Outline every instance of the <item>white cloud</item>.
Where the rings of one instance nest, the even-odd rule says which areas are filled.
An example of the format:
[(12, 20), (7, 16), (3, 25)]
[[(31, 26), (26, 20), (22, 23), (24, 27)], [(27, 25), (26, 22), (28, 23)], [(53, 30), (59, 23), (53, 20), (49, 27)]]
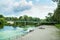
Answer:
[(28, 2), (25, 0), (21, 0), (19, 3), (21, 6), (28, 5), (32, 6), (32, 1)]
[[(2, 10), (2, 13), (4, 13), (5, 14), (6, 11), (6, 14), (11, 13), (8, 16), (18, 16), (18, 17), (22, 15), (28, 15), (28, 16), (39, 17), (39, 18), (45, 18), (45, 16), (47, 16), (47, 15), (49, 12), (53, 12), (56, 7), (56, 3), (54, 3), (52, 2), (52, 5), (49, 6), (48, 5), (40, 5), (39, 3), (38, 5), (33, 4), (32, 0), (31, 0), (28, 2), (26, 0), (21, 0), (17, 2), (15, 0), (2, 0), (0, 1), (0, 12)], [(14, 8), (16, 7), (16, 10), (19, 10), (17, 11), (18, 13), (14, 13), (13, 8), (15, 10)], [(36, 0), (36, 1), (39, 1), (39, 0)], [(26, 11), (25, 9), (27, 9)], [(23, 8), (26, 7), (26, 8)], [(7, 15), (4, 15), (7, 16)], [(5, 10), (3, 11), (3, 10)], [(22, 11), (24, 11), (22, 12)], [(31, 7), (31, 8), (30, 7)], [(27, 8), (28, 8), (28, 9)], [(30, 8), (30, 9), (29, 8)], [(29, 9), (29, 10), (28, 10)]]
[(56, 7), (56, 4), (52, 6), (44, 5), (39, 5), (35, 6), (37, 5), (33, 6), (30, 10), (27, 10), (21, 13), (20, 16), (25, 15), (31, 16), (34, 17), (38, 17), (42, 19), (46, 18), (44, 17), (47, 16), (49, 12), (53, 13)]
[(5, 6), (9, 8), (15, 6), (24, 6), (29, 5), (27, 6), (32, 6), (32, 1), (28, 2), (25, 0), (21, 0), (18, 2), (17, 2), (14, 0), (1, 0), (0, 2), (0, 6), (4, 5)]
[(19, 4), (20, 3), (16, 2), (15, 1), (14, 6), (18, 7), (16, 6), (19, 6)]
[[(13, 13), (14, 12), (13, 10), (14, 10), (14, 8), (17, 8), (17, 10), (19, 10), (18, 12), (20, 11), (20, 12), (23, 12), (21, 10), (25, 11), (25, 8), (27, 10), (32, 7), (32, 1), (28, 2), (26, 0), (21, 0), (19, 2), (16, 2), (15, 0), (2, 0), (0, 1), (0, 12), (5, 15), (5, 12), (7, 14), (10, 13), (11, 15), (14, 14), (14, 15), (18, 15)], [(20, 8), (21, 8), (21, 9)], [(19, 9), (20, 9), (20, 10)]]
[(32, 1), (29, 1), (29, 4), (33, 6), (33, 5)]

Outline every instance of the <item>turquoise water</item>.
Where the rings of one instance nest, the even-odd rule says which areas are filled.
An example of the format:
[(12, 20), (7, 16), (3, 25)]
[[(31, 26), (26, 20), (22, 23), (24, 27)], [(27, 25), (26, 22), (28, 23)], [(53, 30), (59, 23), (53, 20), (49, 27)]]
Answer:
[(12, 26), (4, 26), (4, 28), (2, 29), (0, 29), (0, 40), (12, 40), (16, 38), (21, 37), (23, 35), (24, 35), (28, 33), (30, 29), (34, 29), (34, 27), (31, 27), (27, 28), (26, 32), (24, 29), (25, 28), (22, 28), (18, 27), (14, 29)]

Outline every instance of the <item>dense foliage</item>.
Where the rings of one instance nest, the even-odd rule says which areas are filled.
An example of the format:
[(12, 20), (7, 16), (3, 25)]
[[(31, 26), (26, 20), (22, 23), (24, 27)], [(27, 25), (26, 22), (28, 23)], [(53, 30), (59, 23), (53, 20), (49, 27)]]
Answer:
[(52, 1), (57, 2), (57, 7), (55, 11), (54, 10), (53, 20), (57, 22), (57, 24), (55, 24), (56, 27), (60, 29), (60, 0), (54, 0)]
[(40, 18), (30, 17), (29, 17), (26, 15), (22, 16), (20, 16), (18, 20), (19, 21), (15, 21), (14, 24), (15, 25), (22, 27), (20, 26), (32, 25), (37, 26), (41, 24), (39, 24), (40, 22)]
[(52, 19), (58, 23), (60, 23), (60, 0), (59, 1), (57, 0), (54, 1), (58, 2), (56, 10), (55, 9), (53, 17), (55, 19)]
[(19, 19), (16, 17), (5, 17), (5, 20), (10, 21), (15, 21)]
[(0, 28), (4, 28), (3, 27), (5, 23), (5, 22), (4, 18), (0, 18)]

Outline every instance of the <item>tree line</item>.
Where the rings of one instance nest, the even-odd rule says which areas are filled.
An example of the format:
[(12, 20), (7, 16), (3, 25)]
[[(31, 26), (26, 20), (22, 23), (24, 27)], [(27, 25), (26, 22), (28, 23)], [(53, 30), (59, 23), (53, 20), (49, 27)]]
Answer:
[[(40, 18), (28, 16), (26, 15), (18, 17), (20, 18), (14, 17), (5, 17), (2, 15), (0, 15), (0, 25), (1, 25), (5, 24), (3, 25), (8, 25), (9, 27), (9, 25), (14, 27), (18, 26), (22, 27), (20, 26), (30, 25), (32, 25), (37, 26), (41, 24), (37, 24), (40, 23)], [(11, 21), (15, 23), (12, 24), (8, 23), (6, 22)], [(21, 21), (28, 21), (26, 22), (19, 22)], [(37, 23), (33, 23), (36, 22), (37, 22)], [(1, 27), (2, 26), (0, 26), (0, 27)]]

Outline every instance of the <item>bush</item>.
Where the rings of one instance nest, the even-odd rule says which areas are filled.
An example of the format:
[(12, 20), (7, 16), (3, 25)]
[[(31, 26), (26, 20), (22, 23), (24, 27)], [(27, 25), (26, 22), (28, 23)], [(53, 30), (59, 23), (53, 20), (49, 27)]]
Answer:
[(41, 25), (54, 25), (56, 23), (41, 23)]

